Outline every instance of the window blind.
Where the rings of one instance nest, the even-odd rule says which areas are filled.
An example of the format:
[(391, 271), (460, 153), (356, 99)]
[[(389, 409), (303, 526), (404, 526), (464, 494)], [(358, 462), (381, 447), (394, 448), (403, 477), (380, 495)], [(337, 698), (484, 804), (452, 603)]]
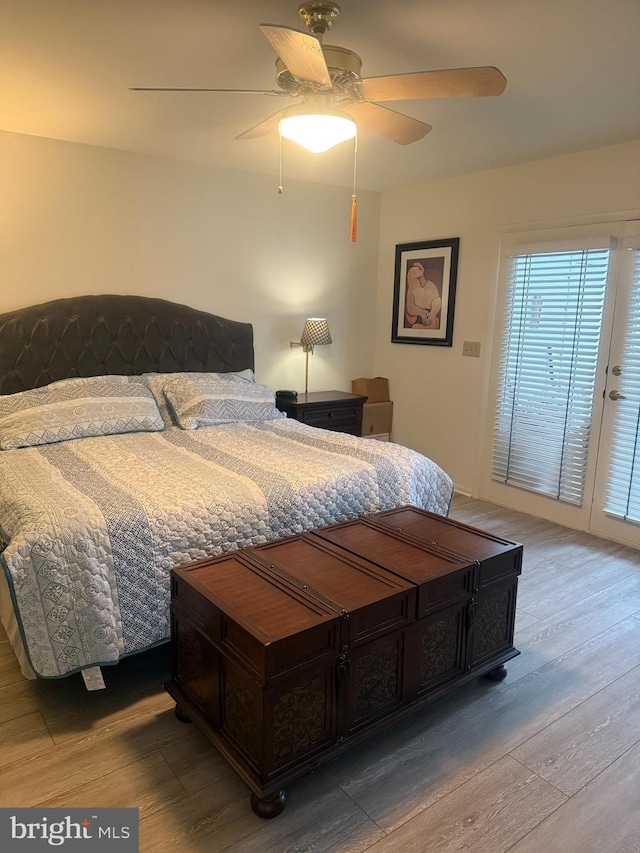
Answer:
[(582, 506), (591, 426), (592, 411), (609, 257), (609, 248), (581, 248), (576, 250), (515, 253), (509, 258), (504, 336), (500, 362), (492, 471), (492, 479), (578, 506)]
[(624, 367), (623, 391), (627, 399), (616, 404), (608, 485), (604, 508), (607, 513), (629, 521), (640, 522), (640, 312), (640, 249), (633, 248), (634, 260), (632, 268), (631, 297), (629, 303), (622, 363)]

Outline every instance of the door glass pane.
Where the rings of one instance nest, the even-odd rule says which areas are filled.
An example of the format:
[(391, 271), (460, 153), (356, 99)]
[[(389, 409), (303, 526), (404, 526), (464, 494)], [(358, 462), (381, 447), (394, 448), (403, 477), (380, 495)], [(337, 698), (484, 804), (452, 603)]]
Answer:
[(492, 473), (493, 480), (526, 489), (578, 506), (582, 506), (592, 415), (593, 399), (610, 249), (579, 249), (572, 251), (515, 254), (510, 258), (506, 304), (505, 333), (501, 356)]
[(640, 251), (635, 248), (631, 292), (627, 315), (627, 322), (622, 361), (622, 378), (616, 383), (626, 398), (615, 403), (615, 415), (608, 485), (604, 510), (608, 514), (640, 524)]

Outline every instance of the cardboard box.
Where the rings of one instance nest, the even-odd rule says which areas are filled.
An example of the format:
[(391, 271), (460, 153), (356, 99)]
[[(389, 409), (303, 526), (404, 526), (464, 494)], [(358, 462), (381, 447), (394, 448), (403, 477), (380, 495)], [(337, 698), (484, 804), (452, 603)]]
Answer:
[(368, 397), (367, 404), (389, 402), (389, 380), (380, 376), (375, 378), (359, 378), (352, 381), (352, 393)]
[(391, 432), (393, 411), (393, 402), (378, 402), (376, 403), (364, 403), (363, 408), (362, 435), (365, 436), (378, 435)]

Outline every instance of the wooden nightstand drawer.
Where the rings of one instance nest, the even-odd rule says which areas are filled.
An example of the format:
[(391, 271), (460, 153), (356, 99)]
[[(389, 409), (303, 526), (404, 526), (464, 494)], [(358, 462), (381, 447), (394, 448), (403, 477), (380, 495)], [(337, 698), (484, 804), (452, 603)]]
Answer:
[(314, 427), (357, 435), (361, 435), (362, 425), (362, 407), (366, 397), (338, 391), (299, 394), (296, 399), (276, 397), (276, 406), (289, 417)]
[(350, 424), (355, 426), (357, 420), (358, 408), (353, 405), (348, 407), (332, 408), (330, 407), (309, 409), (303, 412), (300, 420), (311, 425), (318, 426), (327, 422), (333, 425), (337, 428)]

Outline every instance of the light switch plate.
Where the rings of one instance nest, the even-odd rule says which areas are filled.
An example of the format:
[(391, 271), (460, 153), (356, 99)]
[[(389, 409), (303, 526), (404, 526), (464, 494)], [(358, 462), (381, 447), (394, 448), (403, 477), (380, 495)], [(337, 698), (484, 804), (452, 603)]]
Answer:
[(474, 357), (479, 357), (480, 355), (481, 343), (473, 341), (463, 341), (463, 350), (462, 352), (463, 356)]

